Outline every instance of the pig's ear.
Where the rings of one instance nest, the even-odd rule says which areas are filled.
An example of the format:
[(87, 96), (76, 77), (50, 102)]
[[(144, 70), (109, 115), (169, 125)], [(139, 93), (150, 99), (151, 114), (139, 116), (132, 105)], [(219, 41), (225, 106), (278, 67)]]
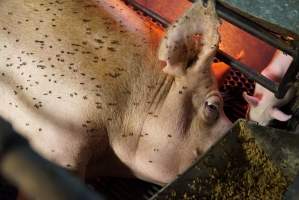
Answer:
[(243, 92), (243, 97), (248, 104), (253, 107), (256, 107), (258, 105), (259, 101), (260, 100), (256, 97), (248, 95), (246, 92)]
[(198, 1), (192, 5), (192, 6), (176, 23), (169, 27), (166, 35), (161, 42), (159, 49), (159, 59), (167, 63), (163, 70), (165, 73), (176, 76), (186, 75), (187, 68), (195, 69), (193, 70), (200, 71), (197, 66), (209, 68), (217, 48), (218, 48), (219, 38), (218, 29), (219, 23), (215, 8), (215, 2), (212, 0), (208, 1)]
[(293, 115), (288, 115), (281, 111), (277, 108), (272, 108), (270, 111), (270, 116), (274, 119), (278, 120), (279, 121), (288, 121), (292, 116)]

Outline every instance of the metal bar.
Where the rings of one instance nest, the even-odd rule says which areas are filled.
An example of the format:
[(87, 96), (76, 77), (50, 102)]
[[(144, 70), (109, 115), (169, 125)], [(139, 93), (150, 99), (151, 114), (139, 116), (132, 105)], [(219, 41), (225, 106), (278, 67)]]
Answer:
[[(278, 87), (274, 82), (261, 75), (255, 71), (243, 64), (237, 61), (232, 57), (220, 50), (218, 50), (216, 56), (218, 58), (227, 64), (239, 70), (249, 78), (254, 80), (266, 88), (274, 93), (277, 93)], [(127, 2), (135, 8), (140, 10), (143, 12), (147, 15), (151, 17), (155, 20), (160, 23), (165, 27), (167, 27), (171, 23), (165, 19), (159, 15), (158, 15), (154, 12), (138, 3), (134, 0), (124, 0)]]
[[(218, 1), (216, 1), (216, 9), (217, 13), (220, 17), (233, 24), (264, 41), (273, 46), (292, 56), (294, 56), (296, 53), (295, 49), (291, 46), (287, 44), (286, 43), (285, 41), (275, 36), (266, 29), (260, 25), (248, 19), (228, 8), (223, 5)], [(194, 0), (188, 0), (193, 3), (196, 1)]]
[[(225, 7), (221, 3), (217, 2), (216, 7), (217, 12), (220, 17), (237, 26), (241, 28), (251, 34), (257, 37), (271, 45), (279, 49), (293, 57), (293, 61), (279, 85), (276, 90), (271, 90), (266, 87), (268, 89), (274, 93), (277, 98), (283, 98), (287, 92), (289, 87), (290, 87), (289, 83), (294, 81), (296, 75), (299, 69), (297, 67), (299, 63), (298, 58), (298, 46), (299, 48), (298, 42), (293, 42), (290, 46), (284, 41), (276, 37), (261, 26), (252, 21)], [(260, 83), (259, 77), (254, 77), (254, 80), (260, 84), (265, 87), (265, 85), (261, 82)]]
[(245, 65), (239, 62), (235, 59), (229, 55), (219, 49), (216, 54), (217, 59), (218, 58), (225, 63), (238, 70), (249, 78), (254, 80), (264, 87), (271, 91), (271, 92), (276, 93), (278, 90), (278, 84), (272, 81), (259, 73), (253, 69), (248, 67)]
[(216, 9), (219, 16), (224, 19), (233, 24), (264, 41), (273, 46), (292, 56), (292, 57), (295, 56), (296, 52), (294, 48), (286, 44), (286, 42), (276, 37), (264, 28), (263, 27), (248, 19), (242, 16), (227, 8), (217, 1), (216, 5)]
[(29, 199), (60, 200), (82, 200), (80, 199), (89, 200), (105, 200), (104, 196), (91, 191), (78, 179), (72, 176), (60, 167), (43, 158), (32, 149), (26, 139), (14, 131), (11, 125), (0, 117), (0, 154), (1, 159), (0, 166), (1, 174), (8, 180), (15, 185), (29, 197)]
[[(281, 81), (277, 89), (271, 91), (275, 94), (276, 98), (283, 98), (287, 92), (290, 86), (290, 82), (294, 81), (299, 69), (298, 70), (299, 62), (298, 58), (299, 54), (298, 52), (299, 46), (299, 42), (293, 42), (290, 46), (284, 41), (276, 37), (261, 26), (242, 16), (227, 8), (217, 1), (216, 8), (218, 15), (222, 18), (239, 27), (257, 37), (271, 45), (279, 49), (293, 57), (293, 61), (291, 65), (288, 69), (287, 72)], [(259, 83), (265, 87), (259, 80), (255, 79), (257, 78), (253, 78)]]
[(287, 92), (289, 87), (291, 86), (290, 83), (294, 81), (296, 78), (298, 74), (299, 68), (299, 41), (297, 41), (296, 44), (297, 48), (296, 49), (296, 53), (293, 57), (293, 61), (282, 80), (280, 82), (280, 86), (279, 84), (278, 90), (275, 94), (276, 97), (279, 98), (283, 98), (284, 96)]
[[(255, 81), (275, 94), (276, 98), (283, 98), (287, 91), (289, 83), (293, 80), (299, 69), (298, 70), (296, 66), (298, 65), (299, 61), (295, 62), (295, 61), (298, 56), (298, 52), (299, 46), (297, 43), (297, 48), (295, 48), (290, 45), (286, 44), (286, 42), (276, 37), (261, 26), (236, 13), (222, 5), (217, 1), (216, 5), (216, 9), (219, 16), (224, 19), (237, 26), (268, 43), (273, 46), (292, 56), (295, 59), (284, 77), (279, 85), (271, 80), (253, 70), (247, 66), (237, 61), (232, 57), (220, 50), (217, 51), (216, 57), (222, 60), (227, 64), (239, 70), (249, 78)], [(142, 12), (151, 17), (162, 25), (162, 26), (166, 27), (171, 23), (161, 16), (149, 9), (138, 3), (134, 0), (123, 0)], [(190, 2), (194, 2), (194, 0), (189, 0)]]
[(134, 7), (134, 8), (139, 10), (146, 14), (148, 16), (149, 16), (161, 24), (163, 27), (167, 27), (170, 23), (170, 22), (161, 16), (149, 9), (145, 7), (139, 3), (134, 0), (124, 0), (124, 2), (125, 2)]

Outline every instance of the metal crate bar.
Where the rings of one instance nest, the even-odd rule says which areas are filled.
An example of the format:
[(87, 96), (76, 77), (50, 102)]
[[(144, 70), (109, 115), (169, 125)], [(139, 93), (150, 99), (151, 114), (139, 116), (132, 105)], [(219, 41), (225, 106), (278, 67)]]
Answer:
[(289, 45), (283, 40), (275, 36), (266, 29), (265, 28), (250, 20), (240, 15), (228, 8), (222, 5), (221, 3), (217, 2), (216, 5), (217, 14), (222, 18), (231, 23), (235, 25), (249, 33), (266, 42), (272, 46), (277, 48), (290, 55), (293, 57), (296, 53), (295, 48)]
[[(286, 74), (279, 85), (271, 80), (262, 75), (255, 70), (252, 69), (246, 65), (239, 62), (237, 60), (220, 50), (217, 51), (216, 57), (218, 58), (227, 64), (239, 70), (250, 79), (254, 80), (261, 85), (267, 89), (274, 93), (277, 98), (283, 98), (287, 91), (290, 84), (295, 78), (296, 74), (299, 72), (297, 67), (299, 62), (298, 57), (299, 53), (299, 47), (298, 43), (293, 43), (296, 45), (289, 45), (284, 41), (276, 37), (271, 33), (261, 26), (236, 13), (217, 2), (216, 5), (216, 9), (219, 16), (224, 19), (237, 26), (268, 43), (273, 46), (292, 56), (294, 60), (293, 61)], [(167, 27), (170, 23), (170, 22), (151, 10), (145, 7), (134, 0), (123, 0), (128, 4), (141, 11), (161, 24), (162, 26)], [(188, 1), (195, 2), (190, 0)]]
[(142, 5), (134, 0), (122, 0), (126, 3), (132, 6), (136, 9), (141, 11), (148, 16), (151, 17), (151, 18), (159, 23), (165, 28), (169, 25), (170, 25), (170, 22), (158, 14), (147, 8)]
[(229, 55), (224, 52), (220, 50), (218, 50), (216, 54), (216, 57), (220, 60), (234, 68), (239, 70), (240, 72), (244, 74), (250, 79), (252, 79), (259, 83), (269, 90), (274, 93), (277, 91), (278, 91), (278, 84), (272, 81), (254, 70), (239, 62), (235, 59)]

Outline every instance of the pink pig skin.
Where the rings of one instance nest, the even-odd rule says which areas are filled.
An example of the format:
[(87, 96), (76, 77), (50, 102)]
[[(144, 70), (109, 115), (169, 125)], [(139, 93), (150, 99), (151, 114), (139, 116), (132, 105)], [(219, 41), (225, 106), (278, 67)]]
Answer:
[[(243, 93), (243, 98), (247, 101), (249, 105), (248, 116), (249, 120), (255, 121), (264, 126), (268, 125), (271, 120), (274, 119), (281, 121), (286, 121), (290, 119), (291, 115), (286, 114), (280, 110), (278, 108), (286, 104), (291, 100), (294, 95), (294, 88), (290, 88), (285, 97), (281, 99), (277, 99), (272, 92), (268, 90), (262, 86), (256, 83), (255, 91), (253, 96), (249, 96), (247, 93)], [(278, 83), (283, 77), (288, 69), (289, 66), (293, 60), (291, 56), (285, 54), (278, 50), (274, 55), (273, 59), (265, 69), (260, 73), (270, 79)]]

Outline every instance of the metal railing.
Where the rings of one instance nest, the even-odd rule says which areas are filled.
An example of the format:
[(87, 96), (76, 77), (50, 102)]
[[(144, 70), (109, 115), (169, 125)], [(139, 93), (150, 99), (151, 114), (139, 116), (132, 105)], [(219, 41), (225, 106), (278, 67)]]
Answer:
[[(287, 92), (291, 84), (296, 78), (296, 76), (299, 70), (299, 41), (286, 41), (278, 37), (274, 34), (260, 25), (244, 17), (230, 9), (224, 6), (217, 1), (216, 4), (216, 10), (218, 15), (225, 20), (235, 25), (260, 39), (277, 48), (288, 54), (293, 57), (293, 61), (282, 79), (279, 84), (269, 79), (250, 67), (242, 63), (220, 50), (217, 51), (216, 57), (230, 66), (239, 70), (250, 79), (255, 81), (275, 94), (276, 98), (283, 98)], [(141, 11), (146, 15), (150, 17), (154, 20), (160, 23), (163, 27), (167, 27), (170, 23), (170, 22), (158, 14), (149, 9), (145, 7), (141, 4), (134, 0), (123, 0), (128, 4)], [(192, 0), (188, 1), (193, 2)]]

